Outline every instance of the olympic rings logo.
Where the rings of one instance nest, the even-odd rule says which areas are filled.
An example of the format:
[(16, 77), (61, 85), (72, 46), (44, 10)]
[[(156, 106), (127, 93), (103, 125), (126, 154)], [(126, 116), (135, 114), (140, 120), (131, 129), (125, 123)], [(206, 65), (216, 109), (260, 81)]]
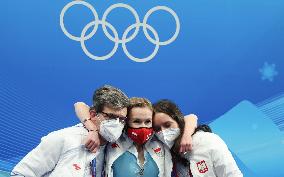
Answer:
[[(90, 4), (82, 0), (74, 0), (66, 5), (62, 10), (60, 16), (60, 25), (63, 32), (66, 36), (72, 40), (80, 42), (82, 48), (85, 54), (92, 59), (97, 60), (105, 60), (110, 58), (114, 55), (118, 48), (120, 43), (124, 52), (128, 58), (134, 61), (139, 62), (146, 62), (154, 58), (158, 51), (160, 46), (167, 45), (173, 42), (177, 37), (179, 33), (180, 29), (180, 22), (178, 17), (176, 13), (171, 9), (165, 6), (157, 6), (150, 9), (146, 14), (142, 22), (141, 23), (138, 14), (135, 9), (128, 5), (127, 4), (119, 3), (112, 5), (106, 9), (101, 20), (99, 18), (97, 12), (94, 7)], [(80, 36), (75, 36), (69, 33), (66, 28), (64, 24), (64, 16), (67, 10), (74, 5), (82, 5), (90, 9), (94, 16), (94, 20), (87, 24), (83, 29)], [(176, 23), (176, 29), (174, 34), (168, 40), (164, 41), (160, 41), (159, 36), (156, 31), (153, 27), (147, 24), (148, 19), (152, 13), (159, 10), (164, 10), (171, 14), (174, 18)], [(97, 30), (99, 25), (101, 25), (104, 33), (108, 39), (114, 42), (114, 46), (112, 50), (106, 55), (102, 56), (96, 56), (88, 51), (85, 44), (85, 41), (93, 37)], [(128, 27), (123, 33), (122, 37), (120, 40), (117, 30), (107, 21), (107, 17), (110, 12), (116, 8), (126, 8), (134, 15), (136, 22)], [(148, 56), (144, 58), (138, 58), (130, 54), (127, 49), (126, 44), (135, 38), (139, 31), (141, 26), (146, 37), (151, 43), (155, 45), (154, 51)], [(131, 36), (127, 37), (129, 32), (135, 28), (134, 32)], [(154, 39), (149, 35), (148, 30), (149, 30), (154, 34)], [(90, 34), (86, 35), (86, 32), (91, 28), (93, 28)], [(113, 37), (108, 31), (107, 27), (111, 30), (114, 35)]]

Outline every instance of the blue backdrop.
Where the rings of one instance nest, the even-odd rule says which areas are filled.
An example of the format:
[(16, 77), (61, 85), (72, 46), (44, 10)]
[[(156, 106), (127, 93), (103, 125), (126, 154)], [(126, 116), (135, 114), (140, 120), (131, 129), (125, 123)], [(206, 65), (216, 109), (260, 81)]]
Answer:
[[(224, 139), (235, 156), (245, 176), (284, 176), (283, 164), (284, 147), (284, 101), (282, 93), (284, 88), (284, 10), (284, 1), (278, 0), (269, 1), (265, 0), (185, 0), (175, 1), (155, 0), (149, 1), (111, 0), (105, 1), (85, 0), (97, 10), (100, 20), (107, 7), (117, 3), (124, 3), (133, 7), (137, 12), (141, 21), (148, 10), (158, 5), (167, 6), (175, 11), (180, 21), (180, 32), (176, 40), (168, 45), (160, 47), (156, 56), (150, 61), (142, 63), (131, 61), (123, 51), (121, 45), (110, 59), (103, 61), (92, 60), (83, 51), (79, 42), (69, 39), (63, 32), (60, 26), (60, 14), (63, 7), (72, 0), (44, 0), (40, 1), (32, 0), (21, 1), (11, 0), (1, 2), (0, 11), (1, 33), (0, 50), (0, 170), (9, 171), (28, 152), (40, 142), (40, 138), (49, 132), (78, 123), (72, 105), (77, 101), (83, 101), (91, 105), (93, 90), (105, 84), (110, 84), (122, 89), (130, 96), (144, 96), (154, 102), (162, 98), (172, 99), (179, 105), (185, 114), (194, 113), (198, 115), (200, 123), (211, 123), (212, 129)], [(70, 33), (79, 36), (86, 25), (94, 19), (90, 10), (82, 5), (71, 7), (65, 14), (65, 25)], [(148, 22), (157, 32), (161, 41), (165, 41), (174, 34), (176, 28), (174, 18), (164, 10), (152, 14)], [(106, 19), (117, 31), (120, 38), (127, 27), (135, 22), (134, 16), (127, 9), (114, 9)], [(100, 56), (109, 53), (115, 42), (109, 41), (100, 25), (96, 34), (86, 42), (89, 51)], [(139, 33), (127, 46), (130, 53), (141, 58), (151, 54), (155, 47), (145, 36), (141, 27)], [(256, 143), (246, 143), (251, 141)]]

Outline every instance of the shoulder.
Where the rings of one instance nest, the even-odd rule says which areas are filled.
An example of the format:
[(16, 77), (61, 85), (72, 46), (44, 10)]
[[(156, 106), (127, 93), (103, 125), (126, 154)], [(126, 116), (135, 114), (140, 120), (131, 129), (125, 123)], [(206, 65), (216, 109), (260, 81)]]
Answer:
[(199, 132), (195, 132), (197, 133), (193, 135), (193, 145), (196, 144), (200, 145), (204, 145), (212, 147), (224, 145), (225, 144), (221, 137), (219, 135), (212, 133), (208, 132), (198, 131)]
[(146, 146), (148, 143), (148, 145), (153, 146), (154, 145), (155, 146), (160, 145), (158, 146), (164, 147), (164, 144), (155, 136), (154, 136), (147, 142)]
[[(65, 128), (51, 132), (47, 135), (41, 138), (41, 143), (48, 144), (56, 145), (57, 146), (66, 144), (66, 142), (72, 142), (77, 140), (81, 142), (81, 137), (83, 134), (87, 134), (87, 131), (83, 129), (85, 128), (82, 126), (76, 125), (74, 126)], [(77, 137), (76, 139), (76, 135), (79, 135), (78, 139)]]
[(58, 137), (58, 138), (70, 135), (79, 134), (86, 134), (87, 132), (87, 130), (80, 124), (75, 125), (70, 127), (67, 127), (62, 129), (51, 132), (46, 136), (44, 137)]
[(76, 124), (76, 125), (68, 127), (52, 132), (51, 133), (59, 135), (63, 134), (61, 135), (71, 134), (69, 133), (74, 134), (83, 134), (87, 132), (87, 131), (83, 126), (82, 124)]

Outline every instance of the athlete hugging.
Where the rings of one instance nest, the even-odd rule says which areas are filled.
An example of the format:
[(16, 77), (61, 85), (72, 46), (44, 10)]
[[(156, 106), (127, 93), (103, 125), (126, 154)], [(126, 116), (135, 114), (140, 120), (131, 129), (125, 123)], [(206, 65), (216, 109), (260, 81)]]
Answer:
[(243, 176), (231, 154), (223, 140), (217, 135), (211, 132), (211, 128), (206, 125), (197, 126), (197, 117), (192, 114), (184, 117), (176, 104), (169, 100), (158, 100), (153, 106), (148, 99), (135, 97), (129, 99), (121, 90), (112, 86), (106, 85), (97, 89), (93, 96), (93, 105), (90, 107), (81, 102), (75, 103), (75, 110), (76, 114), (82, 123), (67, 128), (52, 132), (43, 138), (40, 144), (24, 157), (15, 167), (11, 173), (11, 176), (16, 176), (37, 177), (41, 176), (56, 177), (100, 177), (104, 176), (111, 177), (183, 177), (187, 177), (191, 176), (198, 177), (239, 177)]

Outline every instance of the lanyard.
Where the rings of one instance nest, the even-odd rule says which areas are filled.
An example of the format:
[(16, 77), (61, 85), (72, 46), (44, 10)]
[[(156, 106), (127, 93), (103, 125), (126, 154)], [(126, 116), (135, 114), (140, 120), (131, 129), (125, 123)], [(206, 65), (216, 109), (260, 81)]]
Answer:
[[(91, 169), (91, 173), (92, 177), (96, 177), (97, 170), (97, 166), (96, 157), (95, 160), (94, 158), (90, 164)], [(104, 177), (105, 175), (105, 171), (106, 159), (107, 147), (104, 148), (104, 152), (103, 167), (101, 173), (101, 177)]]
[(91, 167), (91, 171), (92, 177), (96, 177), (96, 159), (97, 158), (93, 159), (90, 165)]

